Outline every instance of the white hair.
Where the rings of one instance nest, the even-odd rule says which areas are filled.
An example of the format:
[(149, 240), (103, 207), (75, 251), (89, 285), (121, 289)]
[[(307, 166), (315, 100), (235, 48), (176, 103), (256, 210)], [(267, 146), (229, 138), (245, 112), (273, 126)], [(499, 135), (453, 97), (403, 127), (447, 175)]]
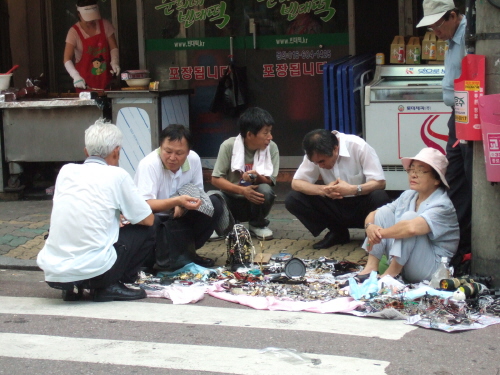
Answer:
[(85, 146), (89, 156), (97, 156), (105, 158), (111, 154), (116, 147), (121, 147), (123, 137), (122, 133), (118, 127), (110, 122), (105, 122), (101, 117), (85, 131)]

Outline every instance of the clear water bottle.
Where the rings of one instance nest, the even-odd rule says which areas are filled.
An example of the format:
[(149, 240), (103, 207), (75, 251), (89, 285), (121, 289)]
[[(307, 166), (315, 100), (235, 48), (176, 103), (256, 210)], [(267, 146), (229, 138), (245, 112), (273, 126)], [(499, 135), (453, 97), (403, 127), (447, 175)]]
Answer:
[(448, 265), (448, 258), (446, 257), (442, 257), (441, 262), (437, 269), (433, 275), (431, 280), (430, 282), (430, 286), (436, 289), (440, 288), (440, 282), (442, 279), (446, 279), (450, 278), (450, 273)]

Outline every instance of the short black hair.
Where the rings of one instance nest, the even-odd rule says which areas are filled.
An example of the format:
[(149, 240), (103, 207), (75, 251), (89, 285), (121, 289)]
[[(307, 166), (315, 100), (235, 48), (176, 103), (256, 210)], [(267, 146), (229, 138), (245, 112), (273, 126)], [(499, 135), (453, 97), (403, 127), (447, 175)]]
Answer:
[(180, 141), (185, 138), (189, 149), (191, 149), (192, 142), (192, 138), (190, 130), (186, 126), (178, 124), (170, 124), (160, 133), (159, 142), (160, 148), (166, 138), (172, 141)]
[(255, 135), (265, 126), (273, 126), (275, 123), (273, 118), (268, 111), (258, 107), (253, 107), (246, 110), (240, 117), (238, 121), (238, 125), (240, 129), (240, 134), (242, 138), (246, 137), (247, 132), (250, 132)]
[(337, 136), (330, 131), (325, 129), (317, 129), (312, 131), (311, 131), (305, 135), (302, 144), (304, 150), (307, 156), (310, 160), (314, 153), (323, 155), (332, 156), (335, 148), (339, 144)]

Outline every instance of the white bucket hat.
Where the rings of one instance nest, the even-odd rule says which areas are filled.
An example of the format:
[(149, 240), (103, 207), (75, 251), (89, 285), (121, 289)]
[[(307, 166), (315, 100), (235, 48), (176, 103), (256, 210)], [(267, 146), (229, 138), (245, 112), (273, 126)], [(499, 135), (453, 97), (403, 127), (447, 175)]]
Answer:
[(418, 23), (416, 27), (420, 27), (432, 25), (438, 21), (446, 12), (455, 8), (454, 0), (423, 0), (423, 8), (424, 16), (420, 22)]
[(88, 21), (87, 22), (101, 19), (101, 14), (100, 16), (99, 8), (97, 4), (93, 5), (89, 5), (80, 7), (77, 6), (77, 10), (81, 15), (84, 21)]
[(448, 161), (445, 155), (436, 149), (429, 147), (428, 148), (424, 148), (414, 157), (402, 157), (401, 161), (405, 170), (408, 169), (412, 161), (415, 160), (421, 161), (427, 164), (433, 168), (439, 175), (441, 180), (447, 188), (450, 188), (445, 178), (446, 170), (448, 165)]

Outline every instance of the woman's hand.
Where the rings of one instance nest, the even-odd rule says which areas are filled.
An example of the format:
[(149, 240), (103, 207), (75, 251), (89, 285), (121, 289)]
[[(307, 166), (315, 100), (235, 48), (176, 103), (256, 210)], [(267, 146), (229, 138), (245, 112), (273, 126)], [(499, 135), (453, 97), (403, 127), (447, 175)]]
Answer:
[(368, 239), (367, 246), (367, 251), (371, 251), (373, 245), (381, 243), (380, 242), (383, 237), (379, 230), (383, 229), (383, 228), (379, 226), (374, 224), (370, 224), (366, 229), (367, 239)]

